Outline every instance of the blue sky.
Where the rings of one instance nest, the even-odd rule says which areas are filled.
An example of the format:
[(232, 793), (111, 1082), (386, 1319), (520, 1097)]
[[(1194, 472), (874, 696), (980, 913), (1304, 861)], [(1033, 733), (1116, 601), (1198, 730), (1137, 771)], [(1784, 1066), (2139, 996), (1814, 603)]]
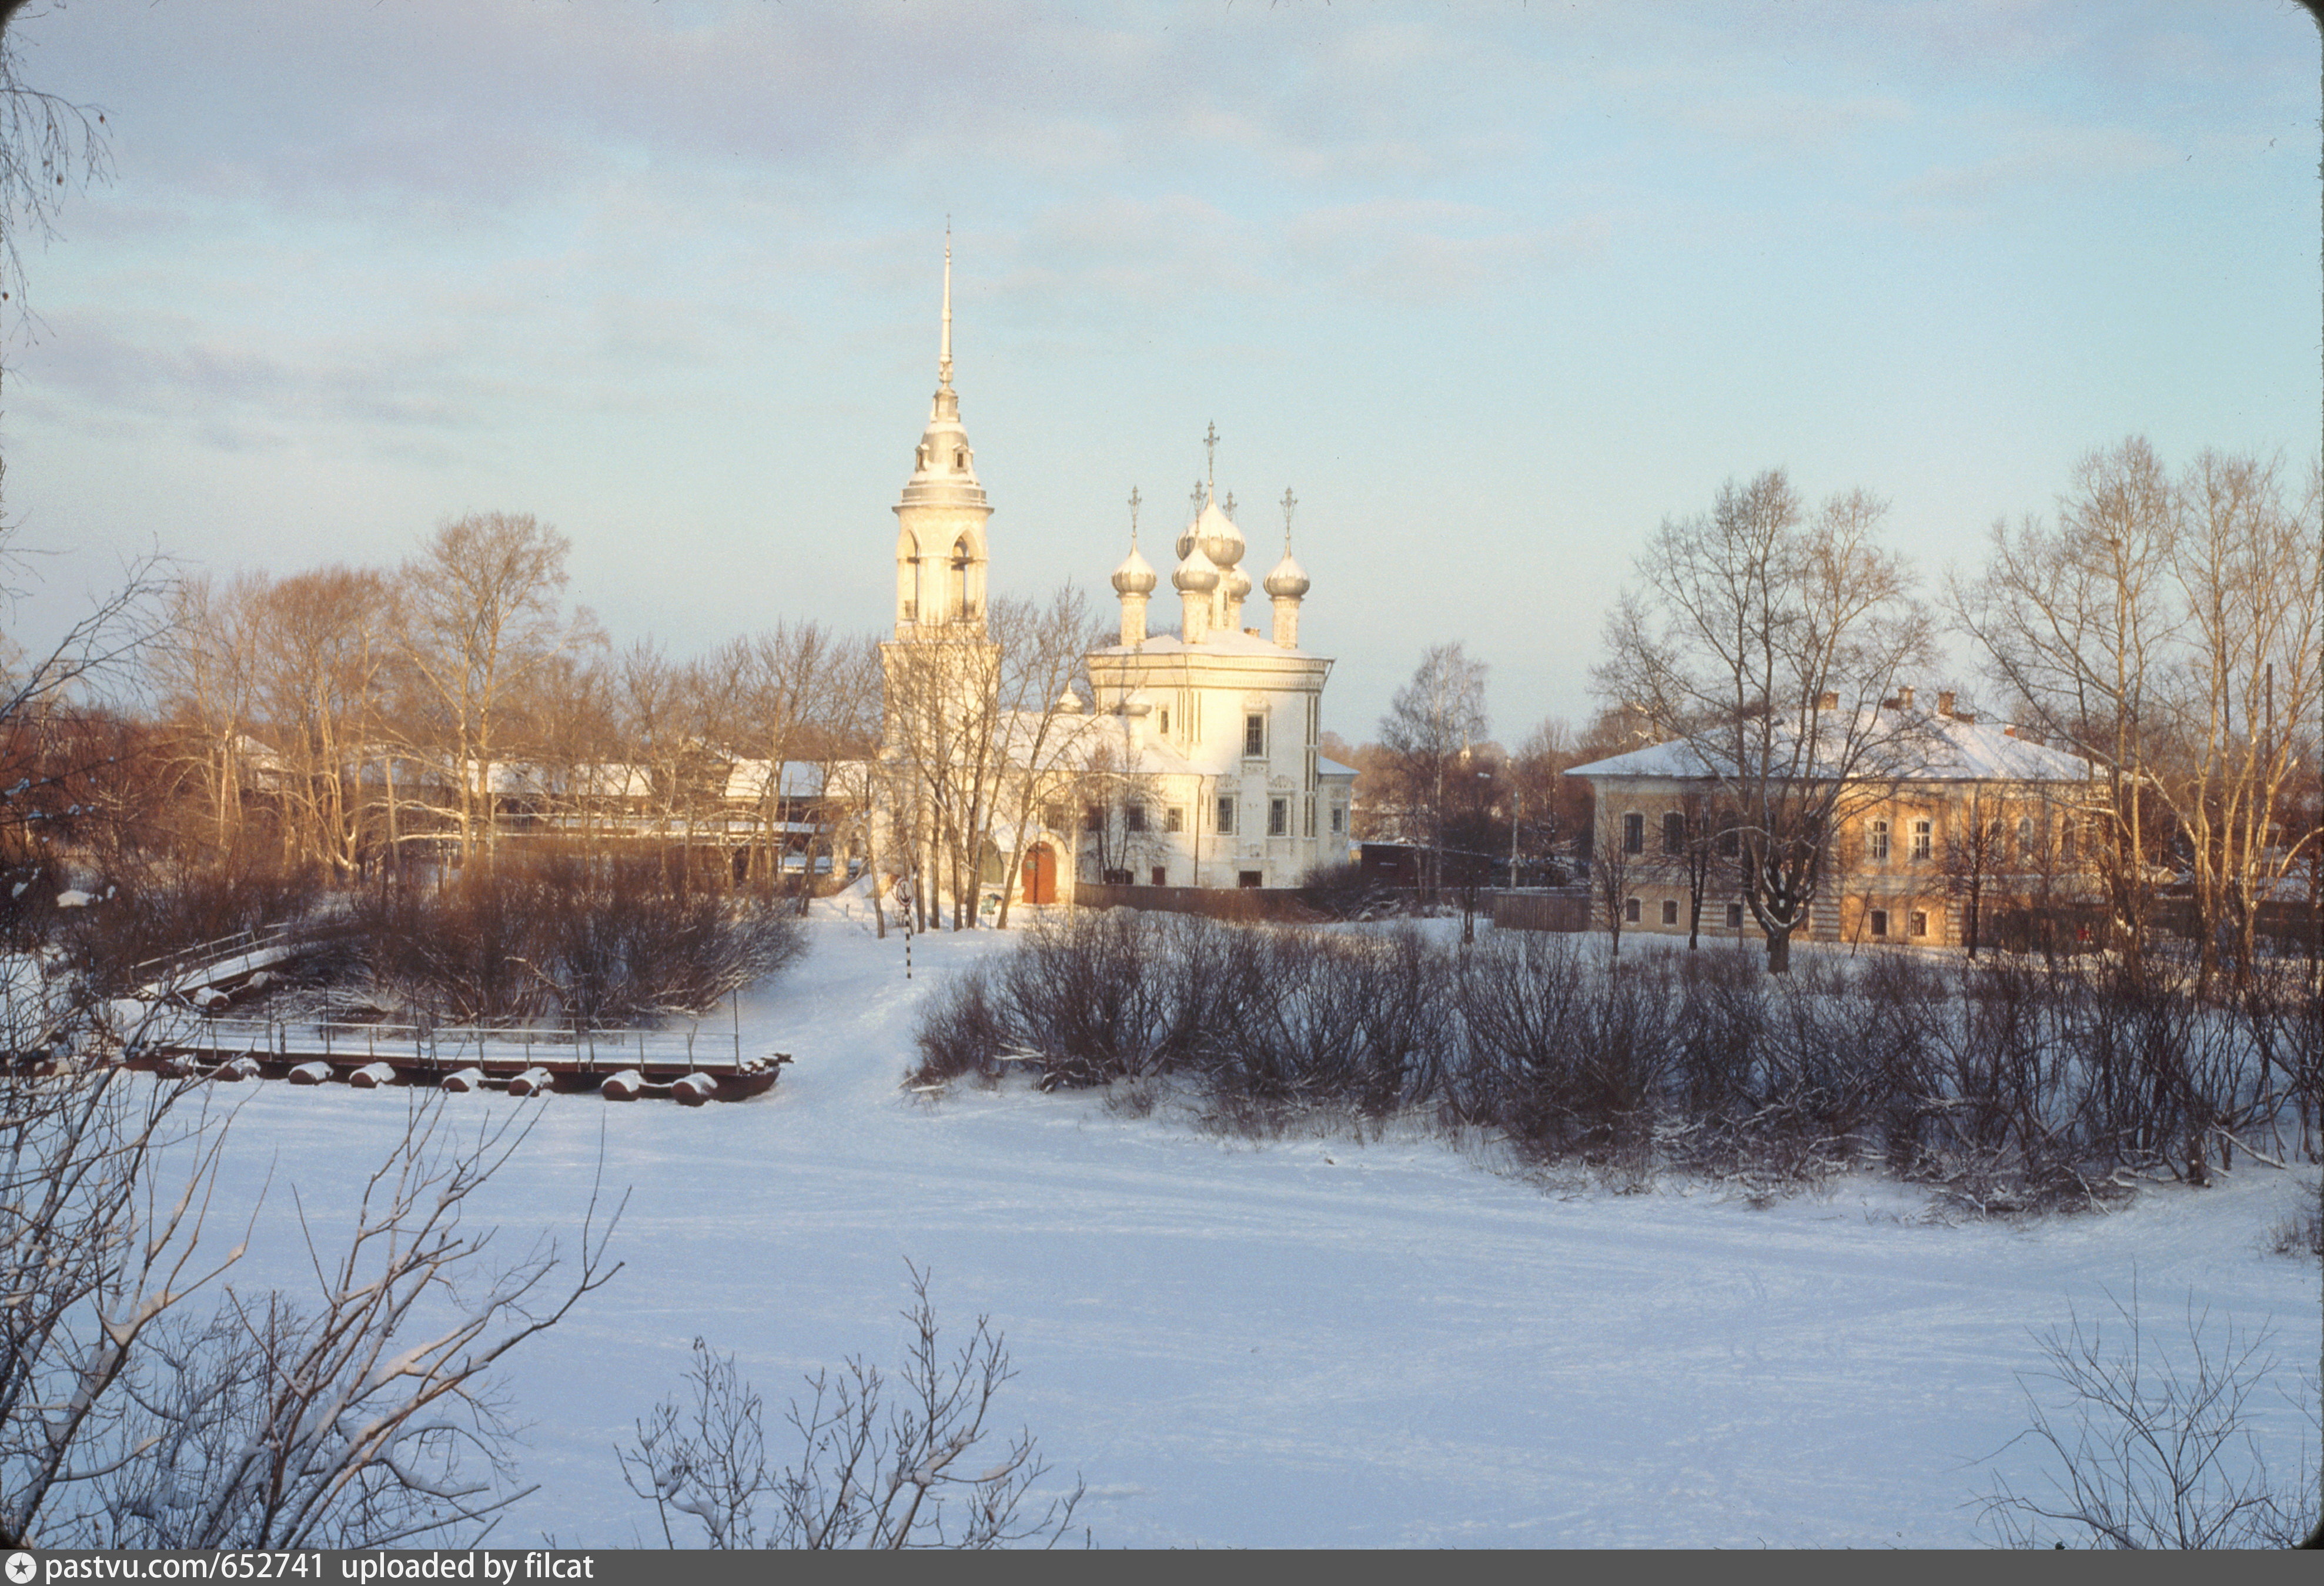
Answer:
[(1548, 714), (1583, 721), (1603, 613), (1657, 524), (1705, 508), (1722, 480), (1781, 465), (1811, 499), (1860, 484), (1892, 500), (1890, 538), (1929, 577), (1973, 560), (1994, 518), (2049, 511), (2080, 452), (2144, 432), (2173, 464), (2204, 445), (2310, 456), (2319, 430), (2319, 31), (2292, 3), (1564, 5), (555, 4), (510, 0), (82, 4), (15, 23), (27, 81), (106, 109), (115, 178), (66, 201), (58, 239), (28, 256), (34, 326), (13, 340), (0, 432), (20, 543), (55, 549), (29, 630), (148, 547), (218, 571), (396, 561), (447, 514), (529, 510), (572, 537), (573, 590), (622, 641), (650, 633), (684, 653), (789, 617), (868, 632), (888, 620), (895, 501), (933, 389), (942, 228), (954, 226), (957, 388), (991, 500), (994, 588), (1038, 595), (1071, 577), (1103, 595), (1139, 487), (1149, 556), (1176, 535), (1208, 423), (1263, 572), (1294, 487), (1296, 551), (1313, 578), (1302, 640), (1337, 658), (1325, 725), (1360, 741), (1427, 645), (1458, 638), (1491, 666), (1494, 728), (1511, 742)]

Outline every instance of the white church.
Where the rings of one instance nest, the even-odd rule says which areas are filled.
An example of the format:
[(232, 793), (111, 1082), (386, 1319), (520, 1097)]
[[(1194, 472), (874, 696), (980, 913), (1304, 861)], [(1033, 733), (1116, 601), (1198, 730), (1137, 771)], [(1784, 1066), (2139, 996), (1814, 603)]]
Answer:
[[(1111, 576), (1120, 607), (1119, 641), (1086, 654), (1086, 699), (1072, 689), (1043, 711), (1001, 719), (991, 706), (1001, 665), (986, 631), (989, 506), (953, 389), (950, 248), (946, 247), (938, 377), (931, 414), (899, 503), (893, 639), (881, 646), (890, 699), (881, 760), (888, 807), (874, 813), (892, 869), (911, 846), (900, 834), (928, 817), (910, 802), (929, 798), (932, 779), (915, 773), (914, 761), (956, 764), (988, 742), (1002, 745), (983, 811), (980, 886), (989, 899), (1005, 886), (1025, 904), (1123, 898), (1115, 889), (1261, 889), (1295, 887), (1316, 865), (1346, 859), (1353, 770), (1320, 755), (1323, 692), (1333, 661), (1299, 648), (1300, 610), (1311, 583), (1288, 548), (1293, 494), (1285, 491), (1285, 552), (1259, 586), (1273, 608), (1268, 629), (1245, 625), (1248, 541), (1215, 488), (1216, 428), (1204, 438), (1213, 463), (1176, 548), (1176, 631), (1152, 627), (1148, 611), (1161, 577), (1138, 549), (1134, 492), (1130, 553)], [(899, 701), (939, 656), (949, 682), (941, 705), (907, 725)]]

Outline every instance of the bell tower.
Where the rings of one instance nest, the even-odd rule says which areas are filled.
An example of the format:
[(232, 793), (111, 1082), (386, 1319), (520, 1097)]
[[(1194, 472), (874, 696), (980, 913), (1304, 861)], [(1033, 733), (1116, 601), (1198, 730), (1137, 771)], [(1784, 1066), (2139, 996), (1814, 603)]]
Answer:
[(898, 641), (981, 638), (984, 632), (988, 558), (984, 525), (991, 512), (973, 467), (973, 453), (960, 420), (958, 396), (953, 386), (951, 278), (951, 244), (946, 228), (938, 386), (934, 395), (931, 416), (917, 449), (914, 468), (893, 511), (899, 519), (895, 635)]

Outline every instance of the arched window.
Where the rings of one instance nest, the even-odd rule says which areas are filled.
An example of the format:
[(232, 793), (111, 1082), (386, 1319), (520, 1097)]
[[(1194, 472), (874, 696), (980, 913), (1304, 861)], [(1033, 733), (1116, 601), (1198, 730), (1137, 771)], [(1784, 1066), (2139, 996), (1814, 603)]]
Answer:
[(972, 559), (969, 547), (964, 537), (956, 542), (951, 565), (952, 579), (952, 610), (958, 619), (968, 620), (976, 614), (972, 607), (969, 576)]

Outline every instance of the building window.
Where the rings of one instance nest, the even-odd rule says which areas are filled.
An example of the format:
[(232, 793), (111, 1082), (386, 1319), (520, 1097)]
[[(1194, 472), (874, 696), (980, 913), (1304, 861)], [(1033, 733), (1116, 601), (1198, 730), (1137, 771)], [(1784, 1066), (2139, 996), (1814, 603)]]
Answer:
[(1726, 907), (1726, 920), (1728, 928), (1740, 930), (1744, 922), (1744, 906), (1738, 902), (1730, 902)]
[(1151, 885), (1157, 888), (1165, 886), (1167, 882), (1167, 868), (1157, 864), (1150, 869)]
[(1932, 858), (1932, 821), (1926, 819), (1918, 819), (1912, 824), (1912, 857), (1914, 861), (1924, 862)]
[(1622, 851), (1626, 853), (1636, 854), (1643, 852), (1643, 815), (1630, 812), (1623, 816)]
[(1147, 813), (1145, 806), (1141, 802), (1130, 801), (1125, 807), (1125, 830), (1134, 833), (1141, 833), (1147, 831)]
[(1678, 905), (1675, 899), (1664, 899), (1661, 906), (1661, 923), (1665, 926), (1675, 926), (1678, 922)]
[(1914, 910), (1910, 913), (1909, 919), (1910, 936), (1916, 937), (1926, 937), (1929, 934), (1929, 917), (1925, 911)]
[(1685, 851), (1685, 827), (1684, 816), (1680, 812), (1673, 811), (1665, 813), (1662, 826), (1662, 850), (1665, 855), (1679, 855)]
[(1158, 731), (1162, 733), (1167, 735), (1169, 731), (1170, 717), (1168, 707), (1162, 707), (1158, 713)]
[(1184, 818), (1183, 807), (1170, 807), (1166, 810), (1165, 820), (1165, 830), (1169, 833), (1177, 833), (1183, 831)]
[(1877, 862), (1885, 862), (1890, 857), (1890, 824), (1883, 818), (1868, 822), (1867, 825), (1867, 850), (1868, 859)]
[(1238, 887), (1246, 890), (1259, 890), (1263, 884), (1263, 872), (1256, 871), (1240, 871), (1238, 874)]
[(966, 468), (966, 453), (964, 448), (956, 447), (954, 456), (954, 466), (957, 469)]
[(1888, 934), (1888, 915), (1886, 909), (1876, 908), (1869, 910), (1868, 924), (1869, 934), (1876, 938), (1886, 938)]
[(2019, 855), (2024, 858), (2032, 858), (2035, 850), (2035, 831), (2034, 820), (2029, 816), (2021, 816), (2017, 824), (2017, 845)]
[(1042, 823), (1048, 829), (1054, 831), (1064, 831), (1065, 817), (1064, 805), (1056, 802), (1045, 803), (1042, 811)]
[(1717, 842), (1717, 852), (1722, 857), (1736, 857), (1739, 853), (1739, 834), (1737, 828), (1731, 825), (1727, 825), (1720, 831)]
[(1216, 829), (1220, 834), (1231, 834), (1235, 829), (1235, 800), (1232, 796), (1222, 796), (1217, 799), (1216, 820)]
[(1635, 897), (1626, 899), (1624, 909), (1624, 917), (1627, 923), (1637, 923), (1640, 919), (1640, 900)]
[(1244, 756), (1253, 758), (1263, 757), (1266, 752), (1265, 742), (1266, 719), (1263, 714), (1246, 715)]
[(1343, 805), (1334, 804), (1331, 807), (1331, 832), (1334, 836), (1343, 835), (1346, 829), (1347, 809)]
[(1084, 806), (1084, 830), (1088, 833), (1102, 833), (1105, 828), (1105, 812), (1102, 806), (1094, 803)]
[(1288, 800), (1282, 798), (1274, 798), (1269, 799), (1268, 817), (1268, 836), (1285, 836), (1288, 830)]

